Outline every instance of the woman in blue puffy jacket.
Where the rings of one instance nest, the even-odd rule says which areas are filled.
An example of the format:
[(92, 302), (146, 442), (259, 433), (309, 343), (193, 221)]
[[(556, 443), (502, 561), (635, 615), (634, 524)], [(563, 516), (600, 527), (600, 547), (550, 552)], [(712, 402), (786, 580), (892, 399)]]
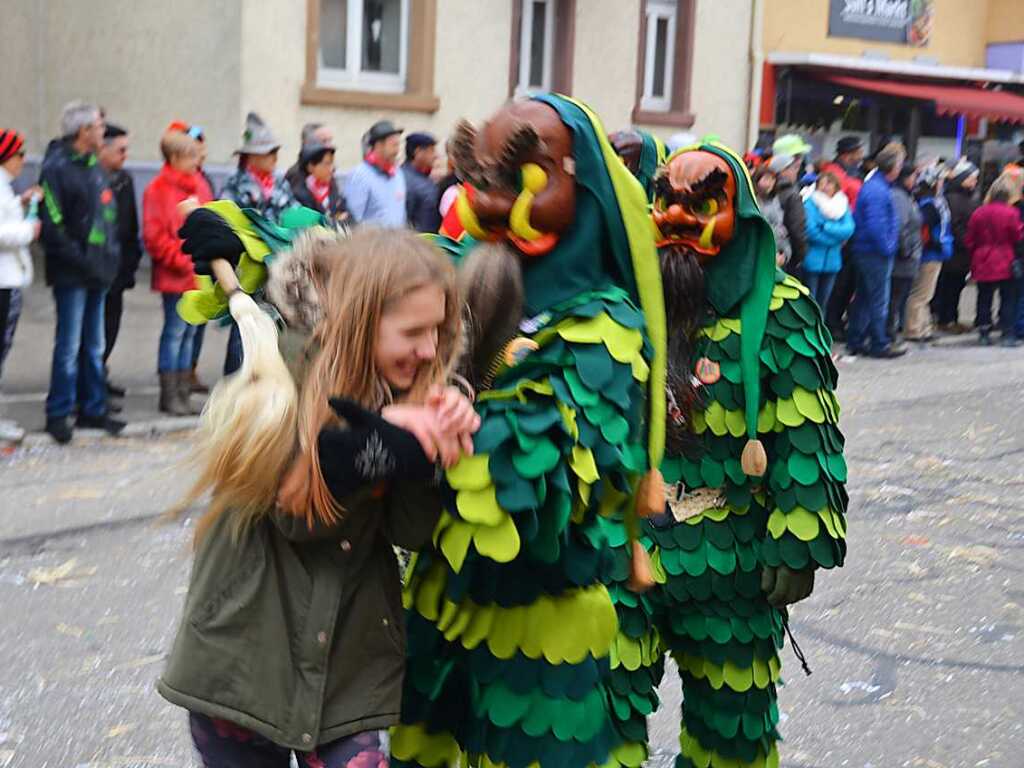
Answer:
[(839, 179), (832, 172), (825, 172), (818, 177), (815, 187), (806, 189), (804, 200), (808, 249), (803, 266), (803, 280), (820, 307), (826, 307), (834, 285), (836, 277), (842, 266), (842, 246), (854, 233), (854, 221), (847, 197), (841, 190)]

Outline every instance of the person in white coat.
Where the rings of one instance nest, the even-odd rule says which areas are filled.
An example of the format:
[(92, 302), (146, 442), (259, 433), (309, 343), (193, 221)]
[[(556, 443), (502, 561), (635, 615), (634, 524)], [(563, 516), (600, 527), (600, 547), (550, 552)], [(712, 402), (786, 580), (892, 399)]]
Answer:
[[(32, 261), (27, 247), (40, 235), (40, 222), (33, 211), (38, 199), (38, 188), (33, 188), (19, 196), (14, 193), (12, 183), (22, 172), (25, 152), (23, 135), (14, 130), (0, 129), (0, 381), (2, 377), (3, 365), (11, 345), (21, 310), (22, 290), (31, 284), (33, 275)], [(19, 442), (23, 437), (25, 432), (12, 421), (0, 419), (0, 442)]]

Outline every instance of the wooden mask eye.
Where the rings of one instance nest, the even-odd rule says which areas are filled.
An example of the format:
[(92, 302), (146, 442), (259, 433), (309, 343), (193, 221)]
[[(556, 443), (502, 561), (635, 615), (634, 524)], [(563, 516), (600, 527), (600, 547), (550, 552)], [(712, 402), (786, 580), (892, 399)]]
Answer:
[(701, 216), (706, 217), (712, 216), (718, 213), (719, 207), (717, 200), (710, 198), (705, 199), (695, 206), (695, 212)]

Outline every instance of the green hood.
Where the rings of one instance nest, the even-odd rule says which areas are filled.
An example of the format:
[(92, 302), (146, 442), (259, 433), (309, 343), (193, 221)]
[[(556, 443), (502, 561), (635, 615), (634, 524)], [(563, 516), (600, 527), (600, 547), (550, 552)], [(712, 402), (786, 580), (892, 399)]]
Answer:
[(718, 141), (706, 141), (679, 149), (670, 156), (669, 160), (685, 152), (704, 151), (717, 155), (728, 163), (737, 180), (736, 212), (737, 218), (735, 234), (731, 242), (705, 268), (706, 289), (709, 302), (719, 316), (727, 316), (740, 304), (741, 336), (741, 371), (745, 393), (745, 418), (749, 439), (757, 439), (757, 418), (760, 405), (760, 366), (758, 358), (765, 331), (776, 272), (776, 248), (773, 231), (760, 212), (749, 172), (739, 156)]
[[(775, 270), (775, 248), (774, 235), (770, 225), (761, 214), (750, 176), (743, 161), (728, 148), (717, 142), (705, 142), (678, 150), (671, 157), (690, 151), (699, 150), (710, 152), (724, 159), (732, 169), (737, 179), (737, 195), (736, 200), (737, 224), (734, 238), (706, 268), (706, 284), (709, 301), (719, 315), (728, 315), (753, 289), (759, 268), (768, 276), (765, 296), (770, 296)], [(763, 309), (767, 316), (767, 298)]]
[(665, 383), (665, 313), (660, 271), (646, 196), (641, 186), (618, 158), (598, 117), (584, 104), (560, 95), (542, 94), (533, 98), (557, 110), (563, 123), (572, 131), (577, 189), (577, 219), (553, 251), (523, 268), (527, 311), (539, 312), (581, 293), (613, 285), (625, 288), (644, 313), (648, 337), (654, 350), (649, 383), (649, 456), (652, 468), (659, 466), (664, 445)]
[[(652, 468), (659, 466), (664, 446), (665, 383), (666, 370), (664, 301), (653, 229), (643, 188), (617, 157), (597, 116), (587, 106), (563, 96), (544, 93), (533, 98), (554, 108), (573, 135), (577, 199), (575, 220), (552, 251), (540, 258), (523, 262), (525, 312), (534, 316), (575, 297), (614, 286), (623, 288), (645, 315), (647, 335), (654, 351), (649, 382), (649, 429), (648, 452)], [(429, 238), (458, 263), (477, 242), (465, 234), (459, 241), (440, 235)]]

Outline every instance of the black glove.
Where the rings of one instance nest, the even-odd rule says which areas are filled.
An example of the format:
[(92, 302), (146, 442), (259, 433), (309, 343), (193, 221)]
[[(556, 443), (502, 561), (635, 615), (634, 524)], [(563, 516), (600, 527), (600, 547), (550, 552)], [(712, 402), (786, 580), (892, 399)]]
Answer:
[(812, 593), (814, 584), (814, 567), (794, 571), (781, 564), (778, 568), (767, 566), (763, 569), (761, 586), (766, 595), (767, 602), (777, 608), (796, 603), (806, 598)]
[(245, 248), (241, 241), (224, 220), (210, 209), (198, 208), (188, 215), (178, 233), (183, 240), (182, 251), (191, 256), (196, 274), (211, 275), (211, 262), (216, 259), (222, 259), (231, 263), (232, 267), (236, 267)]
[(335, 499), (342, 499), (367, 485), (399, 478), (404, 482), (428, 482), (435, 478), (435, 465), (427, 458), (417, 438), (410, 432), (394, 425), (351, 400), (340, 398), (332, 398), (328, 401), (332, 409), (347, 422), (347, 428), (326, 427), (319, 432), (318, 441), (320, 466), (328, 487)]

